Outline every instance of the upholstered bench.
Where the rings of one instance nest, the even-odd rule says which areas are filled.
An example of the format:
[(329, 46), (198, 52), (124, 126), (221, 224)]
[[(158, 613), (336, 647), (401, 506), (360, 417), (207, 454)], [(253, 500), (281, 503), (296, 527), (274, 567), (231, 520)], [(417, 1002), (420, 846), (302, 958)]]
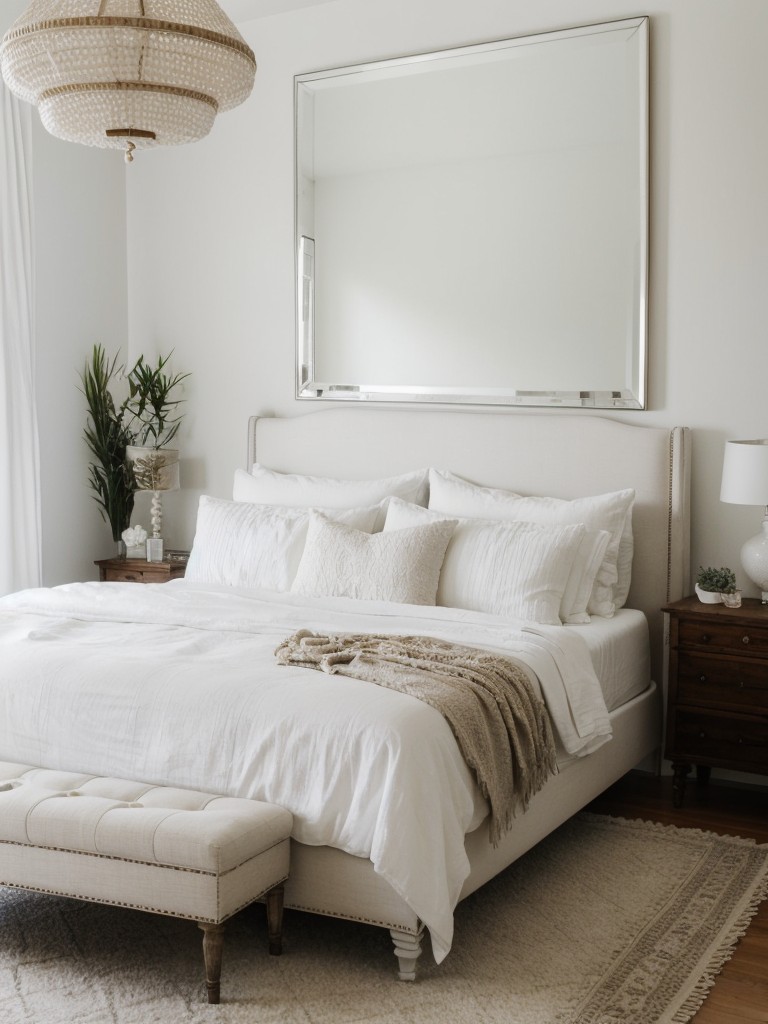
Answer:
[(219, 1002), (223, 922), (261, 896), (266, 896), (270, 954), (281, 953), (283, 884), (288, 875), (291, 814), (281, 807), (248, 799), (222, 797), (200, 792), (0, 762), (0, 884), (195, 920), (203, 930), (203, 947), (209, 1003)]

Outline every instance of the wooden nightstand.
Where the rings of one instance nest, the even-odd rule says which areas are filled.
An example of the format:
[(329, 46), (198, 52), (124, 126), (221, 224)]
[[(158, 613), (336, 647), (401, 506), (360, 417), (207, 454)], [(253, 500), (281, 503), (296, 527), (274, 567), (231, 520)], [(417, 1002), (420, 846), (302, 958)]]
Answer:
[(94, 561), (99, 568), (99, 581), (109, 581), (147, 583), (162, 583), (175, 578), (183, 577), (186, 569), (186, 561), (176, 561), (150, 562), (136, 558), (120, 558), (116, 557)]
[(669, 689), (665, 756), (672, 761), (674, 773), (673, 798), (676, 807), (682, 804), (687, 777), (692, 765), (696, 765), (699, 780), (706, 783), (712, 766), (768, 775), (768, 608), (755, 599), (745, 599), (739, 609), (701, 603), (696, 597), (689, 597), (663, 608), (670, 616)]

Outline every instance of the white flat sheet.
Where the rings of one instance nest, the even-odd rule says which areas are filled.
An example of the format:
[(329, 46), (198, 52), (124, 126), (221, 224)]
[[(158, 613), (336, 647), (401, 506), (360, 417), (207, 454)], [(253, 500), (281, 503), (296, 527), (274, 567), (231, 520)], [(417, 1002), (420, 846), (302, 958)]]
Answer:
[(643, 613), (637, 610), (622, 608), (611, 618), (592, 617), (591, 623), (564, 627), (571, 632), (576, 632), (586, 643), (609, 713), (648, 688), (651, 676), (649, 634), (647, 619)]
[(438, 963), (451, 948), (454, 908), (469, 867), (464, 848), (464, 834), (477, 826), (488, 811), (442, 715), (412, 697), (345, 677), (277, 665), (272, 654), (278, 643), (298, 627), (327, 632), (421, 633), (513, 653), (535, 670), (562, 746), (572, 754), (585, 754), (610, 739), (610, 722), (586, 644), (576, 632), (556, 627), (530, 627), (471, 612), (337, 599), (331, 602), (178, 581), (160, 585), (89, 583), (25, 592), (0, 599), (0, 759), (263, 799), (287, 807), (295, 816), (294, 837), (308, 845), (330, 845), (368, 859), (428, 926)]

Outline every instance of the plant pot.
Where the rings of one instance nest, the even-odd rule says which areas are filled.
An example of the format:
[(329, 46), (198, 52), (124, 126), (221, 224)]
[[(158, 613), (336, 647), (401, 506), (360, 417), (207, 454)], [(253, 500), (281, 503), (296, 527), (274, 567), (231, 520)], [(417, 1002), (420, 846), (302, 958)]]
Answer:
[(723, 596), (720, 592), (705, 591), (701, 589), (697, 584), (695, 587), (695, 592), (698, 598), (702, 603), (715, 604), (722, 603)]

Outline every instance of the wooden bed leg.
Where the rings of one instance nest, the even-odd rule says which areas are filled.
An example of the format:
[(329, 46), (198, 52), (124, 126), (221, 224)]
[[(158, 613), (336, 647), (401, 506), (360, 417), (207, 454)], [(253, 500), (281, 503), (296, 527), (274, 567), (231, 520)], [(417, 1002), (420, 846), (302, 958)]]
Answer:
[(422, 923), (417, 935), (390, 928), (390, 933), (395, 949), (395, 954), (399, 963), (399, 971), (398, 976), (400, 981), (416, 981), (416, 965), (421, 953), (421, 945), (424, 927)]
[(284, 884), (278, 884), (266, 894), (266, 905), (269, 941), (269, 955), (278, 956), (282, 954), (282, 928), (283, 914)]
[(220, 1000), (220, 983), (224, 925), (199, 922), (199, 926), (203, 931), (203, 948), (208, 998), (208, 1004), (218, 1004)]

